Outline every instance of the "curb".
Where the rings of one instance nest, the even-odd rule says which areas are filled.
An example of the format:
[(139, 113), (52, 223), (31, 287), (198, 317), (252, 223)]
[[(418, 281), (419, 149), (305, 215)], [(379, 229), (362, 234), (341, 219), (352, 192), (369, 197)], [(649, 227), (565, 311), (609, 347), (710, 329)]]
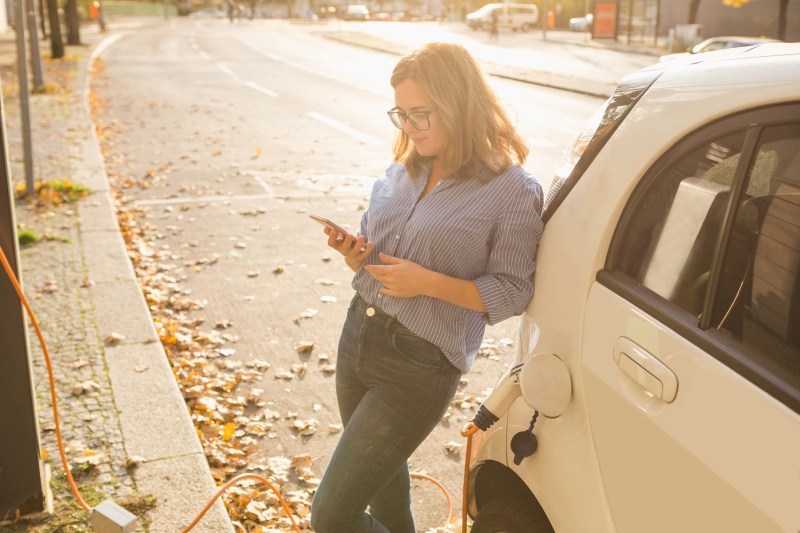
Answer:
[[(75, 178), (89, 187), (93, 194), (78, 204), (81, 242), (86, 252), (84, 258), (88, 278), (94, 281), (91, 291), (98, 331), (102, 338), (113, 333), (124, 335), (122, 344), (103, 348), (127, 455), (143, 457), (144, 461), (131, 473), (138, 493), (156, 496), (156, 505), (148, 514), (150, 533), (173, 533), (186, 527), (217, 490), (195, 428), (156, 331), (126, 250), (116, 216), (105, 166), (89, 108), (90, 83), (89, 74), (94, 60), (126, 34), (122, 32), (103, 38), (92, 46), (87, 58), (81, 65), (77, 80), (83, 80), (83, 110), (89, 132), (81, 150), (84, 159), (81, 174)], [(218, 500), (193, 531), (214, 533), (235, 531), (222, 501)]]

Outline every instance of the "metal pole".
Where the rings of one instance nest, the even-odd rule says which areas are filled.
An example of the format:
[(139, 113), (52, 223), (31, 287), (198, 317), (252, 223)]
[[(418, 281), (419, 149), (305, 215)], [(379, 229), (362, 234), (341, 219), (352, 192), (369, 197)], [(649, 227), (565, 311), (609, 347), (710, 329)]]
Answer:
[(661, 20), (661, 0), (656, 0), (656, 15), (654, 33), (653, 46), (658, 46), (658, 40), (659, 28)]
[[(34, 396), (28, 350), (28, 343), (22, 305), (4, 269), (0, 266), (0, 337), (2, 344), (0, 351), (0, 430), (0, 517), (13, 517), (17, 511), (26, 514), (43, 510), (45, 505), (43, 471), (40, 456)], [(18, 279), (19, 271), (12, 189), (8, 164), (4, 109), (0, 89), (0, 245)]]
[(42, 70), (42, 65), (40, 52), (34, 0), (26, 0), (27, 18), (27, 28), (29, 32), (30, 54), (30, 58), (33, 77), (33, 89), (34, 93), (42, 92), (44, 88), (44, 84)]
[(627, 41), (627, 45), (631, 45), (632, 24), (633, 18), (634, 0), (629, 0), (628, 18)]
[(17, 64), (19, 83), (20, 112), (22, 127), (22, 138), (23, 142), (26, 194), (34, 194), (34, 180), (32, 146), (31, 137), (27, 63), (25, 44), (25, 24), (26, 18), (23, 9), (23, 0), (16, 0), (16, 26)]
[(547, 40), (547, 16), (549, 5), (548, 0), (542, 0), (542, 8), (543, 13), (540, 14), (541, 19), (542, 23), (542, 36), (543, 40)]

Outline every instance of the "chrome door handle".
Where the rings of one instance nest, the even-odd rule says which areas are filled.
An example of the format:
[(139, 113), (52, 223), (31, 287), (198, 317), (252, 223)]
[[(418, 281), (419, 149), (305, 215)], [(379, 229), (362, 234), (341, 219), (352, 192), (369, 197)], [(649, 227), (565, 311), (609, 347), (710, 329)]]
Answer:
[(621, 337), (616, 340), (614, 348), (614, 359), (621, 370), (632, 379), (655, 397), (667, 403), (671, 403), (676, 398), (678, 387), (678, 380), (673, 371), (656, 357), (628, 338)]

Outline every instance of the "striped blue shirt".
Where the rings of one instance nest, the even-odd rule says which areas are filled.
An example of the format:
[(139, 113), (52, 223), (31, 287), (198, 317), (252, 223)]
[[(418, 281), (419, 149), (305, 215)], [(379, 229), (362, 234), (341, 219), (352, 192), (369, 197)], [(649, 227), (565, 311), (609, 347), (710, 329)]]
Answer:
[(533, 294), (533, 276), (537, 246), (543, 230), (543, 224), (540, 217), (543, 198), (542, 190), (536, 179), (520, 166), (513, 166), (495, 178), (485, 169), (480, 179), (475, 176), (442, 179), (431, 192), (419, 199), (427, 181), (429, 166), (414, 179), (403, 164), (392, 164), (383, 178), (375, 183), (368, 208), (362, 217), (360, 231), (374, 246), (364, 264), (380, 264), (378, 252), (412, 261), (428, 269), (453, 277), (473, 281), (488, 312), (481, 313), (431, 297), (401, 298), (378, 294), (382, 285), (360, 267), (351, 284), (363, 299), (396, 318), (411, 331), (441, 348), (452, 364), (464, 373), (468, 372), (479, 350), (486, 326), (520, 314), (525, 310)]

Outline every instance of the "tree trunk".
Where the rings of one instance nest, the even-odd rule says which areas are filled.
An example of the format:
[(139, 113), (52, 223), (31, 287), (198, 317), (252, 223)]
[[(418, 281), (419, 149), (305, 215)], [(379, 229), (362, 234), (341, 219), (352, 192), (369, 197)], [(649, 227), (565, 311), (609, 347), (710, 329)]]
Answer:
[(47, 0), (47, 8), (50, 28), (51, 50), (51, 57), (54, 59), (58, 59), (63, 58), (65, 54), (64, 50), (64, 46), (61, 33), (61, 26), (58, 11), (58, 5), (57, 0)]
[(699, 10), (700, 0), (691, 0), (689, 8), (689, 14), (688, 23), (693, 24), (697, 23), (697, 15)]
[(781, 40), (786, 40), (786, 32), (787, 16), (788, 6), (789, 0), (781, 0), (779, 6), (778, 26), (777, 31), (777, 38)]
[(46, 24), (46, 16), (47, 10), (45, 4), (45, 0), (39, 0), (40, 26), (42, 34), (42, 38), (47, 38), (48, 36)]
[(79, 19), (77, 7), (77, 0), (67, 0), (66, 3), (65, 15), (67, 27), (67, 44), (72, 45), (80, 45)]

